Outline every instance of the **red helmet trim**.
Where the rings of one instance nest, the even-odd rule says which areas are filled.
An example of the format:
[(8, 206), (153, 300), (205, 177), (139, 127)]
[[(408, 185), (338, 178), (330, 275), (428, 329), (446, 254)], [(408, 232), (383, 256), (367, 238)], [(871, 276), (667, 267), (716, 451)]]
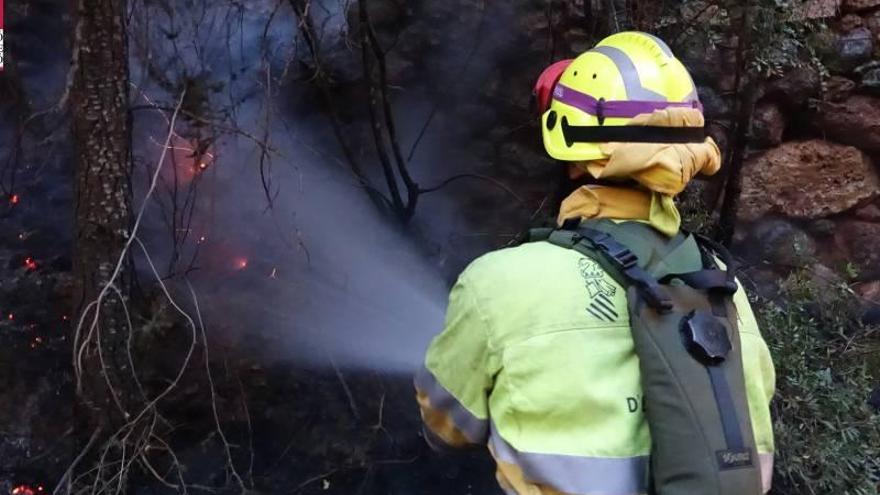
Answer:
[(564, 72), (573, 61), (572, 59), (557, 62), (545, 69), (540, 76), (533, 90), (533, 94), (539, 115), (542, 115), (549, 109), (554, 89)]

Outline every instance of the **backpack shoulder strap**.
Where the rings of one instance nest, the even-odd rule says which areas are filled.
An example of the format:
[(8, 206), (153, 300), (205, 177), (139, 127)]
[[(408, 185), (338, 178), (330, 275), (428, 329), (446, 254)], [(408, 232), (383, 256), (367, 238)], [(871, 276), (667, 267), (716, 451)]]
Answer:
[[(704, 236), (698, 234), (684, 233), (695, 238), (702, 262), (702, 269), (688, 272), (666, 273), (657, 279), (647, 271), (644, 262), (626, 245), (622, 243), (610, 232), (594, 228), (595, 222), (582, 222), (573, 219), (565, 222), (561, 228), (544, 227), (530, 230), (527, 238), (528, 242), (546, 241), (563, 248), (575, 250), (596, 261), (619, 283), (624, 286), (635, 285), (643, 298), (650, 306), (659, 311), (666, 311), (672, 306), (661, 287), (676, 279), (693, 288), (717, 297), (731, 296), (739, 289), (735, 277), (735, 266), (732, 256), (723, 246)], [(721, 269), (716, 262), (716, 255), (724, 264), (726, 269)], [(627, 223), (616, 227), (616, 229), (627, 228)]]
[[(682, 273), (670, 273), (658, 279), (661, 284), (667, 284), (674, 279), (680, 280), (691, 287), (712, 294), (717, 294), (731, 296), (738, 291), (738, 286), (735, 275), (736, 265), (730, 252), (720, 244), (704, 236), (697, 234), (692, 234), (697, 241), (702, 259), (703, 269), (697, 271)], [(716, 261), (716, 256), (721, 259), (726, 269), (721, 269)]]
[(625, 245), (617, 241), (611, 234), (583, 225), (579, 226), (576, 230), (566, 228), (568, 224), (559, 229), (534, 229), (529, 236), (530, 241), (546, 241), (561, 247), (574, 250), (594, 260), (622, 286), (635, 286), (646, 303), (659, 312), (664, 313), (672, 309), (672, 302), (663, 290), (656, 278), (651, 275), (640, 265), (638, 257)]

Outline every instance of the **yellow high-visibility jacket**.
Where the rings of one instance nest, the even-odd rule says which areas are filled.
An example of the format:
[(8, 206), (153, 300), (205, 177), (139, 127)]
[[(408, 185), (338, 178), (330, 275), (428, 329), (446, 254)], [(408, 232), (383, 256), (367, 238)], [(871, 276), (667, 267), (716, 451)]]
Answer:
[[(576, 494), (633, 495), (646, 493), (651, 439), (642, 404), (639, 365), (630, 331), (625, 290), (593, 260), (573, 251), (541, 241), (494, 252), (477, 259), (462, 273), (451, 292), (444, 331), (433, 340), (426, 354), (425, 365), (416, 378), (417, 397), (425, 424), (425, 437), (435, 448), (486, 444), (497, 462), (497, 479), (508, 495)], [(769, 406), (776, 382), (772, 362), (743, 288), (733, 297), (737, 310), (748, 404), (761, 462), (764, 490), (770, 489), (774, 447)]]

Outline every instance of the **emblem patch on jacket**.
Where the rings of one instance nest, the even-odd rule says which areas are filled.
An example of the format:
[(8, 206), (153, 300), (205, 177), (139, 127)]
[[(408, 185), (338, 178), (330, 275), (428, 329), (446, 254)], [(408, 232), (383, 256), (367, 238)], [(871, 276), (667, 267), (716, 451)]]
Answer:
[(616, 294), (617, 288), (606, 279), (607, 275), (604, 271), (597, 263), (590, 259), (586, 258), (579, 259), (579, 269), (584, 281), (591, 301), (587, 308), (587, 312), (599, 319), (604, 321), (613, 322), (617, 320), (619, 315), (615, 309), (614, 304), (611, 298)]

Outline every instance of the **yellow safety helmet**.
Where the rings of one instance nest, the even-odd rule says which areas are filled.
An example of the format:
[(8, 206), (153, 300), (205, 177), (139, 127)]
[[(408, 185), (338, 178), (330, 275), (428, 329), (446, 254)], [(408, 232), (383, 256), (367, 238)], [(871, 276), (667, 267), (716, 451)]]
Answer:
[(610, 142), (645, 142), (662, 143), (703, 142), (706, 137), (704, 127), (688, 127), (684, 128), (628, 125), (633, 117), (671, 107), (690, 107), (702, 110), (695, 85), (687, 70), (663, 41), (649, 34), (638, 32), (621, 32), (608, 37), (575, 59), (559, 62), (544, 71), (535, 88), (535, 94), (541, 115), (543, 140), (547, 152), (554, 158), (565, 161), (586, 161), (607, 158), (598, 144)]

